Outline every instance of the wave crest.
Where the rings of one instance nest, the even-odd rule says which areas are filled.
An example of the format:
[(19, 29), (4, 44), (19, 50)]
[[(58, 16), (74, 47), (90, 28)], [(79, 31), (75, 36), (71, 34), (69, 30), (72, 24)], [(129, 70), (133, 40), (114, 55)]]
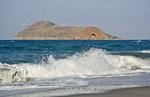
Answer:
[(143, 51), (138, 51), (141, 53), (150, 53), (150, 50), (141, 50)]

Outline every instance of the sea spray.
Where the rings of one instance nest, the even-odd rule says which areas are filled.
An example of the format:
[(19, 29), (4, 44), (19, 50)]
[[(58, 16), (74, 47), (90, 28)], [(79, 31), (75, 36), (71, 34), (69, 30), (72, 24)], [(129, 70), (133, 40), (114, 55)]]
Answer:
[(73, 77), (80, 76), (78, 77), (98, 76), (104, 76), (108, 75), (110, 76), (119, 75), (142, 72), (149, 72), (150, 67), (149, 63), (150, 64), (149, 60), (137, 58), (132, 56), (131, 56), (111, 55), (109, 52), (105, 51), (106, 50), (92, 48), (88, 51), (81, 53), (77, 53), (72, 56), (68, 56), (67, 58), (63, 58), (55, 59), (52, 55), (48, 56), (47, 61), (42, 61), (41, 64), (36, 64), (26, 63), (10, 65), (8, 64), (4, 64), (0, 63), (0, 82), (3, 83), (15, 82), (24, 81), (36, 80), (49, 79), (61, 77), (67, 77), (71, 76)]

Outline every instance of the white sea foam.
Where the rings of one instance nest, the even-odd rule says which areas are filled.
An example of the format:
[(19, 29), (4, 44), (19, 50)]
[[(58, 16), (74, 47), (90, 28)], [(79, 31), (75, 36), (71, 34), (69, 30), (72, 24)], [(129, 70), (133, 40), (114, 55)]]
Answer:
[(141, 50), (143, 51), (138, 51), (141, 53), (150, 53), (150, 50)]
[(67, 77), (71, 76), (73, 77), (78, 76), (82, 77), (93, 76), (103, 76), (110, 75), (108, 76), (119, 75), (128, 74), (132, 73), (145, 72), (149, 72), (150, 66), (150, 62), (149, 60), (145, 60), (131, 56), (124, 56), (116, 55), (112, 55), (105, 51), (100, 49), (90, 49), (89, 51), (81, 53), (78, 53), (70, 57), (69, 57), (62, 59), (54, 59), (52, 55), (49, 56), (47, 62), (43, 62), (40, 64), (13, 64), (15, 65), (4, 64), (0, 63), (0, 82), (3, 83), (14, 82), (23, 81), (27, 81), (35, 79), (40, 79), (40, 80), (44, 79), (48, 79), (62, 77)]

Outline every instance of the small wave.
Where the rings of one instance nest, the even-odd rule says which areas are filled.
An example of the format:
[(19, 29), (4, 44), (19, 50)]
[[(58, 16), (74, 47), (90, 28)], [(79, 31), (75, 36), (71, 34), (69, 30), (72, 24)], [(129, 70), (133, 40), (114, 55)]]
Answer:
[(66, 58), (58, 59), (53, 58), (53, 56), (52, 55), (48, 56), (47, 60), (46, 62), (42, 61), (41, 64), (32, 64), (28, 63), (10, 65), (8, 64), (4, 64), (0, 63), (0, 83), (18, 82), (21, 81), (28, 81), (36, 79), (42, 80), (40, 79), (49, 79), (54, 78), (71, 76), (73, 77), (78, 76), (82, 77), (93, 76), (118, 75), (134, 73), (139, 72), (149, 72), (150, 67), (149, 65), (150, 61), (149, 60), (137, 58), (132, 56), (128, 56), (112, 55), (110, 53), (100, 49), (94, 49), (94, 48), (82, 53), (77, 53), (74, 55)]
[(16, 42), (12, 40), (12, 41), (9, 42)]
[(141, 50), (143, 51), (139, 51), (137, 52), (144, 53), (150, 53), (150, 50)]
[(135, 42), (137, 44), (141, 43), (143, 41), (141, 40), (135, 40), (137, 41), (132, 41)]

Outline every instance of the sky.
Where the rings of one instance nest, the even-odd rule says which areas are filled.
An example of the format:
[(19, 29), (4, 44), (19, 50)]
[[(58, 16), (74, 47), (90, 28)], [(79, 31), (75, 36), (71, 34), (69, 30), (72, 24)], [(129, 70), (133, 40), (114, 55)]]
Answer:
[(80, 26), (84, 27), (89, 26), (94, 26), (99, 28), (105, 32), (106, 33), (123, 38), (124, 39), (150, 39), (150, 0), (0, 0), (0, 40), (9, 40), (13, 39), (16, 34), (35, 22), (40, 20), (45, 21), (50, 21), (63, 26)]

